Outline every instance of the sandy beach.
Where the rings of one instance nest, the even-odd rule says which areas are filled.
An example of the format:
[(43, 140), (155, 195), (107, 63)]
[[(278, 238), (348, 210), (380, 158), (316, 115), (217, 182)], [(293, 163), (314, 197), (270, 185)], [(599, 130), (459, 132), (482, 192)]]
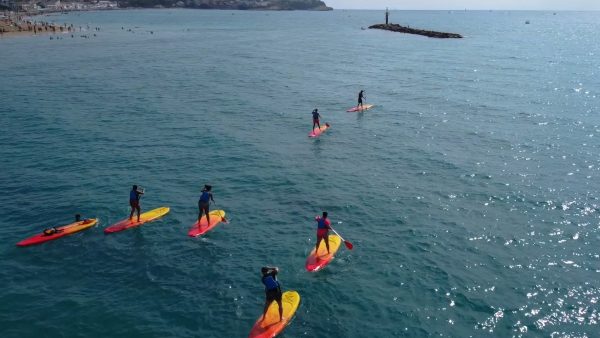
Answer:
[(33, 20), (30, 17), (21, 15), (17, 15), (11, 12), (7, 12), (0, 16), (0, 38), (20, 36), (29, 35), (48, 34), (67, 33), (74, 32), (75, 28), (71, 25), (64, 24), (60, 25), (43, 21)]

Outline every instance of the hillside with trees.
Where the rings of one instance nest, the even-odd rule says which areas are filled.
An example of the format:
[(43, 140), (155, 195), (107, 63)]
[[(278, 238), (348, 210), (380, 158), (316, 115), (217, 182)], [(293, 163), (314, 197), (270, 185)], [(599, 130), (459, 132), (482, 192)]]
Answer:
[(136, 7), (149, 8), (162, 7), (166, 8), (177, 7), (205, 9), (218, 9), (241, 10), (332, 10), (332, 8), (327, 6), (323, 1), (317, 0), (119, 0), (119, 7)]

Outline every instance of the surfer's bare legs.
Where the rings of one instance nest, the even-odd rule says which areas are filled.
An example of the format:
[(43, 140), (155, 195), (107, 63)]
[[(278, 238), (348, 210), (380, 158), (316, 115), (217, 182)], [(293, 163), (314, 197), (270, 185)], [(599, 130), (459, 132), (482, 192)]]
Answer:
[[(199, 204), (199, 210), (198, 223), (199, 221), (200, 222), (203, 214), (205, 214), (207, 219), (207, 224), (211, 224), (210, 223), (209, 209), (208, 204), (202, 205), (204, 204)], [(200, 223), (199, 223), (199, 227), (200, 227)]]
[(133, 217), (134, 212), (137, 211), (137, 221), (140, 222), (140, 214), (141, 208), (140, 210), (139, 202), (137, 203), (130, 202), (131, 210), (130, 217), (129, 215), (129, 219), (130, 221)]
[(272, 301), (266, 300), (265, 303), (263, 313), (262, 321), (264, 321), (266, 316), (267, 311), (269, 306)]
[(319, 246), (322, 240), (324, 240), (326, 245), (327, 252), (329, 255), (330, 251), (329, 246), (328, 236), (324, 236), (326, 237), (319, 237), (317, 238), (317, 242), (315, 248), (315, 253), (318, 257), (318, 254)]
[(141, 209), (139, 205), (139, 203), (136, 208), (137, 212), (137, 222), (140, 222), (140, 217)]
[(276, 300), (278, 304), (279, 308), (279, 314), (280, 320), (281, 322), (283, 318), (282, 313), (283, 315), (283, 308), (281, 295), (280, 293), (280, 297)]

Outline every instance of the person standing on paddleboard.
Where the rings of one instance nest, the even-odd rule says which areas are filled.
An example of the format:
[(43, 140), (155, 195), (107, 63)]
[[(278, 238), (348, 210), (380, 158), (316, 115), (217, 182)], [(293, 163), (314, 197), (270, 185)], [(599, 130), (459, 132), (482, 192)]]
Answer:
[(138, 191), (138, 187), (137, 185), (133, 185), (132, 189), (130, 192), (130, 196), (129, 201), (131, 208), (131, 212), (129, 218), (130, 221), (133, 217), (134, 212), (137, 211), (137, 222), (140, 222), (140, 212), (141, 214), (140, 201), (141, 195), (145, 194), (144, 193), (143, 191)]
[(327, 248), (327, 252), (330, 253), (328, 235), (331, 228), (329, 219), (327, 219), (328, 213), (324, 211), (322, 214), (322, 217), (317, 216), (315, 219), (317, 223), (318, 227), (317, 232), (317, 238), (315, 254), (319, 255), (318, 254), (319, 246), (322, 240), (324, 240)]
[(278, 269), (277, 267), (261, 267), (262, 278), (262, 282), (265, 286), (266, 299), (263, 314), (262, 321), (264, 321), (267, 312), (270, 305), (273, 301), (277, 301), (279, 308), (280, 322), (283, 318), (282, 292), (281, 289), (280, 284), (277, 279)]
[(214, 204), (214, 202), (212, 191), (211, 193), (212, 187), (211, 185), (205, 185), (201, 192), (202, 192), (198, 202), (199, 209), (198, 224), (199, 222), (198, 226), (200, 229), (200, 223), (203, 213), (206, 215), (207, 221), (207, 225), (210, 225), (209, 206), (211, 199)]
[(320, 121), (320, 114), (318, 113), (318, 109), (315, 108), (312, 112), (313, 120), (313, 125), (312, 129), (314, 130), (316, 124), (321, 130)]
[(363, 99), (366, 100), (366, 97), (364, 95), (364, 90), (361, 90), (358, 95), (358, 100), (357, 109), (359, 109), (359, 106), (362, 110), (363, 106)]

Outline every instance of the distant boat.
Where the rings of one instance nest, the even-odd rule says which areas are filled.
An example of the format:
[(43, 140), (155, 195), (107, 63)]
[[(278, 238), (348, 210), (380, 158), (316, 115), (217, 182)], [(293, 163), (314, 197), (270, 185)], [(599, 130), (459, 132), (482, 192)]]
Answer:
[(365, 27), (361, 27), (361, 30), (366, 30), (366, 28)]
[(526, 24), (530, 24), (530, 21), (528, 20), (524, 23)]

